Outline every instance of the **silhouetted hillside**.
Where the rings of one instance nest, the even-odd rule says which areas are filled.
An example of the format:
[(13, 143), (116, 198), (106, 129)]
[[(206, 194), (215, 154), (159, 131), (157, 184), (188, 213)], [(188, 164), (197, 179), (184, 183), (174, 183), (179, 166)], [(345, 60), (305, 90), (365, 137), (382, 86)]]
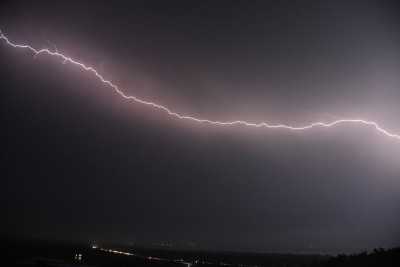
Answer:
[(370, 253), (364, 252), (359, 254), (345, 255), (339, 255), (328, 260), (315, 265), (313, 266), (320, 267), (391, 267), (400, 266), (400, 248), (395, 248), (386, 250), (382, 248), (375, 249)]

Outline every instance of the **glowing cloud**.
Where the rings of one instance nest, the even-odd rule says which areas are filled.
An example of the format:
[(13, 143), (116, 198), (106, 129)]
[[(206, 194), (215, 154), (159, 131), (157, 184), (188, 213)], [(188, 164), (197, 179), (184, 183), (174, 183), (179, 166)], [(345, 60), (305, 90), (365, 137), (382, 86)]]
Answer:
[(206, 123), (208, 124), (225, 126), (238, 124), (251, 127), (263, 127), (271, 129), (276, 129), (281, 128), (294, 131), (305, 130), (317, 127), (332, 127), (339, 124), (360, 124), (372, 127), (386, 136), (400, 140), (400, 135), (391, 133), (379, 127), (376, 122), (359, 119), (338, 119), (330, 123), (316, 122), (307, 125), (296, 127), (282, 124), (272, 125), (264, 122), (260, 123), (255, 123), (238, 120), (234, 121), (215, 121), (207, 119), (203, 119), (179, 114), (160, 104), (142, 100), (134, 96), (127, 95), (123, 92), (115, 85), (101, 75), (93, 68), (62, 54), (58, 51), (55, 45), (48, 41), (49, 44), (55, 48), (55, 51), (53, 52), (46, 48), (37, 50), (26, 44), (15, 44), (9, 41), (9, 40), (0, 30), (0, 39), (4, 40), (6, 44), (14, 48), (28, 49), (35, 53), (35, 57), (41, 54), (45, 54), (62, 59), (64, 64), (69, 63), (73, 64), (95, 75), (104, 83), (111, 87), (124, 98), (132, 100), (138, 103), (154, 107), (166, 112), (171, 116), (184, 120), (188, 120), (200, 123)]

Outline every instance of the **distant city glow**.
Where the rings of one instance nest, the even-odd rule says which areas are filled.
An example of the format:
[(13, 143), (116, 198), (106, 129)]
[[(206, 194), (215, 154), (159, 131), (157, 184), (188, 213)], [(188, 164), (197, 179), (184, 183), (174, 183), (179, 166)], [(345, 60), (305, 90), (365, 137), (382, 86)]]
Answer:
[(15, 44), (9, 41), (9, 40), (0, 30), (0, 39), (4, 40), (6, 44), (10, 45), (11, 47), (18, 48), (27, 49), (35, 53), (35, 57), (41, 54), (45, 54), (62, 59), (64, 64), (70, 63), (90, 72), (96, 76), (104, 83), (108, 85), (124, 98), (127, 99), (132, 100), (140, 104), (147, 105), (161, 110), (166, 112), (171, 116), (180, 119), (193, 121), (199, 123), (203, 123), (222, 126), (235, 125), (237, 124), (252, 127), (263, 127), (271, 129), (280, 129), (280, 128), (294, 131), (311, 129), (317, 127), (332, 127), (341, 124), (359, 124), (373, 128), (387, 137), (393, 138), (400, 141), (400, 135), (392, 133), (380, 127), (376, 122), (355, 118), (350, 118), (338, 119), (331, 115), (329, 115), (334, 121), (328, 123), (320, 122), (316, 122), (297, 127), (283, 124), (272, 125), (265, 122), (257, 123), (243, 121), (239, 120), (229, 121), (216, 121), (179, 114), (162, 105), (148, 101), (145, 101), (131, 95), (127, 95), (113, 83), (102, 76), (94, 68), (87, 66), (81, 61), (77, 61), (67, 56), (60, 53), (55, 45), (49, 41), (46, 41), (54, 48), (54, 52), (46, 48), (38, 50), (26, 44)]

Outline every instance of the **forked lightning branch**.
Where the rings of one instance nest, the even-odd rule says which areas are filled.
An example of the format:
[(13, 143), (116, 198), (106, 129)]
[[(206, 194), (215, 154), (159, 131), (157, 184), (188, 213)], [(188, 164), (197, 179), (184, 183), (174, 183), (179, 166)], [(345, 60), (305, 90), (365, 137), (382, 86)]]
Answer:
[(86, 65), (81, 61), (75, 60), (59, 52), (55, 46), (55, 45), (49, 42), (54, 48), (54, 51), (50, 50), (46, 48), (38, 50), (27, 44), (18, 44), (12, 43), (0, 30), (0, 39), (5, 41), (4, 43), (14, 48), (31, 50), (36, 56), (43, 54), (61, 59), (64, 64), (69, 63), (74, 65), (98, 77), (100, 81), (106, 84), (122, 97), (133, 101), (139, 104), (150, 106), (165, 112), (171, 116), (181, 120), (192, 121), (198, 123), (208, 124), (221, 126), (238, 125), (243, 125), (247, 127), (253, 127), (273, 129), (284, 129), (294, 131), (300, 131), (307, 130), (318, 127), (333, 127), (340, 124), (358, 124), (367, 127), (371, 127), (378, 131), (387, 137), (394, 138), (400, 141), (400, 135), (388, 132), (388, 131), (382, 128), (375, 122), (356, 118), (338, 119), (328, 123), (320, 122), (316, 122), (298, 127), (282, 124), (269, 124), (265, 122), (257, 123), (243, 121), (239, 120), (231, 121), (216, 121), (207, 119), (184, 115), (175, 112), (171, 109), (159, 104), (142, 100), (132, 95), (126, 95), (119, 87), (103, 77), (101, 74), (92, 67)]

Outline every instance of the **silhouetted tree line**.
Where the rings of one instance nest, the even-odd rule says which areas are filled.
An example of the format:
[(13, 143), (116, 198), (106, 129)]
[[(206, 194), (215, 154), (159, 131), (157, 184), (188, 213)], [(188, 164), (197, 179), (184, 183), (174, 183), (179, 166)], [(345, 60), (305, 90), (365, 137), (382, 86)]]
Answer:
[(363, 252), (358, 254), (344, 255), (339, 255), (328, 260), (319, 263), (314, 265), (316, 267), (393, 267), (400, 266), (400, 248), (395, 248), (386, 250), (382, 248), (377, 249), (375, 248), (372, 253)]

